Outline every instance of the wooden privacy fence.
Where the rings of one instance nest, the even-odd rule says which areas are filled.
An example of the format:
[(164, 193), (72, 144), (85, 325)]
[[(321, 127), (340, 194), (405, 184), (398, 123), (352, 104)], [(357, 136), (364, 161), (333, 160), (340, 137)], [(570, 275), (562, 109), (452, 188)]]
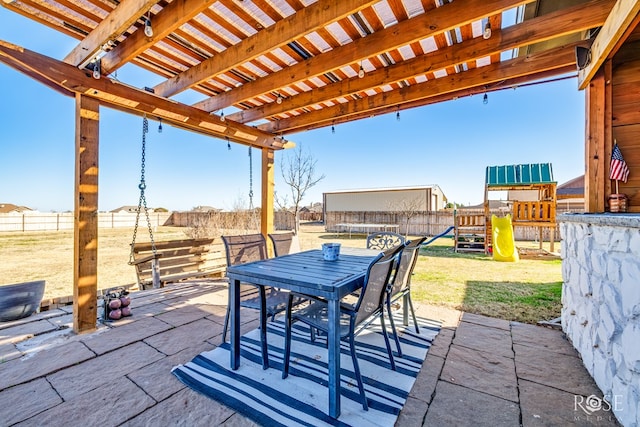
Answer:
[(408, 215), (403, 213), (393, 212), (377, 212), (352, 211), (348, 212), (326, 212), (325, 223), (326, 232), (339, 232), (342, 228), (337, 224), (393, 224), (399, 226), (399, 233), (407, 235), (436, 235), (442, 233), (449, 227), (453, 225), (453, 213), (446, 211), (434, 211), (418, 212)]
[[(219, 235), (225, 230), (260, 230), (260, 213), (258, 209), (254, 211), (220, 212), (214, 211), (204, 212), (182, 211), (172, 212), (170, 217), (165, 225), (181, 227), (190, 227), (199, 226), (206, 227), (213, 231), (215, 235)], [(291, 214), (276, 210), (274, 218), (274, 228), (277, 230), (290, 230), (294, 229), (294, 218)]]
[[(447, 210), (445, 211), (430, 211), (407, 214), (395, 212), (366, 212), (362, 211), (340, 212), (326, 212), (325, 227), (327, 232), (340, 232), (341, 228), (337, 224), (354, 223), (395, 224), (399, 225), (400, 234), (414, 236), (423, 235), (434, 236), (442, 233), (449, 227), (454, 225), (454, 211)], [(538, 227), (521, 226), (514, 229), (515, 239), (523, 241), (537, 241), (540, 236)], [(484, 211), (476, 211), (464, 210), (465, 215), (476, 215), (484, 217)], [(496, 210), (490, 212), (500, 216), (504, 215), (504, 211)], [(559, 231), (556, 226), (554, 240), (559, 241)], [(545, 233), (550, 232), (545, 229)]]
[[(56, 213), (48, 213), (30, 212), (28, 213), (14, 213), (0, 214), (0, 232), (10, 232), (17, 231), (21, 232), (32, 231), (49, 231), (74, 230), (74, 215), (72, 212)], [(98, 214), (98, 228), (107, 228), (133, 227), (135, 224), (136, 213), (118, 213), (102, 212)], [(171, 214), (167, 212), (150, 213), (151, 227), (163, 226)], [(146, 219), (142, 215), (141, 219), (146, 227)]]

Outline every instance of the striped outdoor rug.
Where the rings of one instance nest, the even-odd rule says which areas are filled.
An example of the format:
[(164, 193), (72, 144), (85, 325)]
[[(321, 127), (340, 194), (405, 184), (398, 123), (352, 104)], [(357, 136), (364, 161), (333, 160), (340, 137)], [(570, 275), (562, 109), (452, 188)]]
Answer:
[(269, 426), (364, 426), (393, 426), (404, 404), (433, 340), (440, 330), (440, 323), (419, 318), (420, 334), (416, 334), (412, 323), (405, 329), (400, 318), (395, 319), (400, 329), (403, 358), (396, 358), (397, 371), (391, 371), (379, 323), (371, 325), (356, 338), (358, 358), (369, 404), (369, 411), (363, 411), (347, 344), (342, 343), (341, 370), (341, 416), (336, 420), (328, 417), (327, 354), (324, 338), (318, 338), (315, 343), (310, 343), (308, 327), (300, 322), (294, 324), (290, 371), (288, 378), (281, 379), (282, 357), (284, 345), (284, 325), (281, 318), (269, 323), (268, 334), (270, 368), (263, 371), (261, 364), (259, 331), (255, 329), (241, 338), (241, 350), (242, 356), (240, 368), (234, 371), (229, 368), (229, 344), (202, 353), (186, 364), (174, 367), (172, 371), (181, 381), (193, 389), (229, 406), (260, 425)]

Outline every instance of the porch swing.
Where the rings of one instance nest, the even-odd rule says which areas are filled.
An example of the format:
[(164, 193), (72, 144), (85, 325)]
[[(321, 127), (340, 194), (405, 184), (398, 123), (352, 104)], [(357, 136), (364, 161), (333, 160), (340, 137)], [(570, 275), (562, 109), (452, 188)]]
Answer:
[[(157, 250), (154, 239), (145, 193), (146, 188), (145, 175), (145, 167), (146, 135), (148, 132), (148, 120), (145, 113), (143, 120), (142, 138), (141, 153), (141, 175), (140, 182), (138, 186), (140, 193), (139, 200), (136, 211), (136, 216), (132, 240), (130, 245), (131, 249), (128, 264), (136, 267), (137, 272), (139, 264), (150, 262), (152, 282), (152, 288), (156, 289), (161, 287), (159, 258), (161, 257)], [(150, 238), (151, 251), (151, 255), (142, 258), (136, 259), (135, 254), (135, 246), (140, 217), (143, 208)], [(159, 132), (162, 129), (160, 123)], [(140, 284), (140, 278), (138, 277), (139, 286)]]
[[(141, 177), (139, 185), (140, 195), (138, 204), (129, 260), (128, 264), (135, 267), (139, 290), (161, 288), (167, 283), (174, 283), (182, 280), (206, 277), (220, 277), (226, 272), (226, 262), (223, 245), (212, 238), (189, 238), (165, 241), (155, 241), (145, 194), (146, 187), (145, 176), (145, 163), (146, 135), (148, 131), (148, 121), (145, 115), (143, 122), (141, 163)], [(141, 216), (144, 211), (149, 235), (149, 242), (136, 243), (137, 234)], [(250, 204), (253, 205), (251, 149), (249, 153), (250, 161)], [(163, 128), (160, 121), (159, 132)]]

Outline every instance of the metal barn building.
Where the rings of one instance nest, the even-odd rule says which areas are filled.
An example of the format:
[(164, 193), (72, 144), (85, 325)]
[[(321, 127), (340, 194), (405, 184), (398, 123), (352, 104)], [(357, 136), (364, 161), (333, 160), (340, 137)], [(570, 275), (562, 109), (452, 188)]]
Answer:
[(323, 193), (324, 212), (353, 212), (357, 211), (380, 212), (391, 212), (412, 210), (417, 211), (435, 211), (444, 209), (447, 199), (438, 185), (426, 185), (424, 186), (388, 188), (342, 190)]

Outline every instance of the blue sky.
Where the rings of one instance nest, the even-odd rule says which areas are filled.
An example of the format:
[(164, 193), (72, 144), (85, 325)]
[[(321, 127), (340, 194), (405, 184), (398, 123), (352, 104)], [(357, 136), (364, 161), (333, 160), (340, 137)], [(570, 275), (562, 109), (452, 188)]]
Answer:
[[(578, 91), (575, 78), (561, 81), (489, 93), (489, 104), (483, 104), (481, 95), (403, 111), (398, 122), (394, 113), (338, 125), (332, 134), (330, 127), (286, 136), (316, 159), (318, 173), (327, 176), (306, 195), (303, 204), (322, 201), (322, 192), (358, 188), (396, 187), (435, 184), (440, 186), (449, 200), (464, 204), (477, 204), (483, 200), (484, 171), (487, 166), (526, 163), (552, 163), (556, 181), (563, 183), (584, 173), (584, 92)], [(0, 107), (0, 202), (27, 206), (44, 212), (73, 210), (75, 106), (73, 98), (68, 98), (0, 63), (0, 82), (4, 99)], [(149, 206), (185, 211), (200, 204), (228, 209), (248, 205), (249, 181), (248, 148), (234, 143), (229, 151), (225, 141), (192, 133), (163, 124), (163, 133), (157, 133), (158, 123), (150, 120), (150, 132), (147, 136), (146, 196)], [(106, 211), (125, 205), (137, 205), (140, 173), (141, 118), (101, 107), (99, 177), (99, 210)], [(30, 21), (12, 12), (0, 7), (0, 39), (61, 60), (78, 42)], [(118, 70), (118, 79), (138, 87), (153, 86), (162, 80), (131, 65)], [(254, 205), (260, 205), (260, 152), (253, 149)], [(276, 192), (283, 194), (288, 191), (281, 178), (280, 161), (288, 152), (278, 151), (276, 155)], [(202, 95), (186, 92), (175, 99), (189, 103), (200, 100)]]

